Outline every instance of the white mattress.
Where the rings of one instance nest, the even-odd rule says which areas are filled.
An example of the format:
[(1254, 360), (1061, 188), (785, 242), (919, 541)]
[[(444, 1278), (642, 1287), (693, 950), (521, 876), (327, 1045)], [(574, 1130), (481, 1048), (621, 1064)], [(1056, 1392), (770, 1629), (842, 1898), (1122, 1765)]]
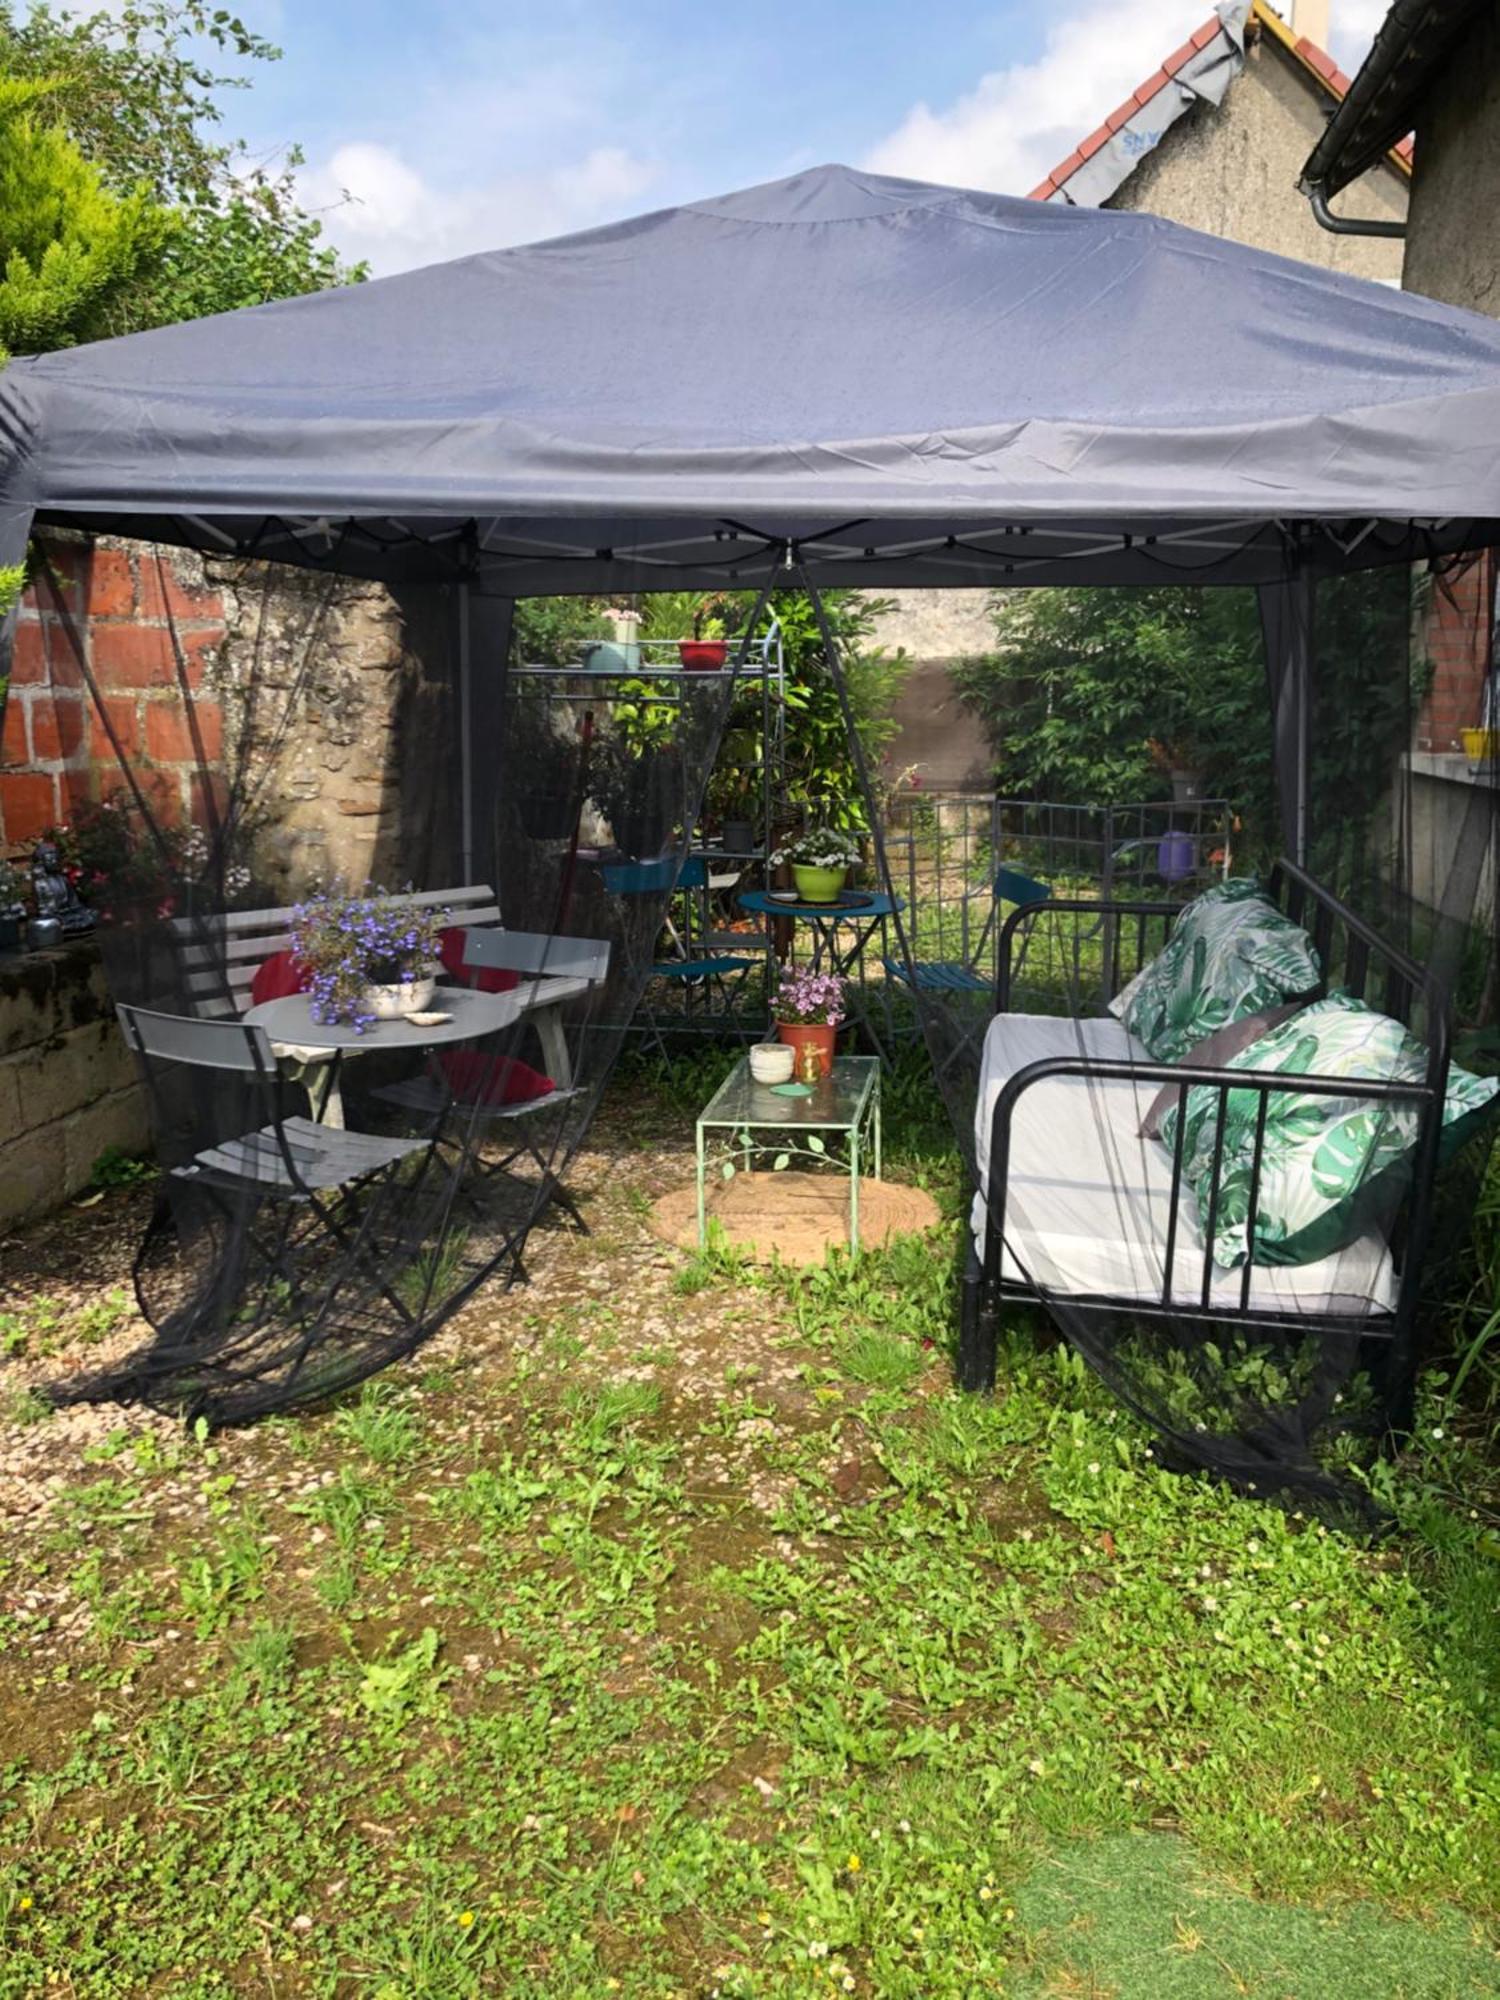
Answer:
[[(1171, 1154), (1160, 1142), (1139, 1137), (1139, 1125), (1160, 1085), (1123, 1079), (1046, 1078), (1023, 1091), (1013, 1115), (1005, 1220), (1004, 1277), (1057, 1293), (1162, 1300), (1171, 1186)], [(1031, 1062), (1059, 1055), (1149, 1061), (1146, 1050), (1112, 1018), (1072, 1020), (1033, 1015), (997, 1015), (986, 1034), (976, 1119), (976, 1143), (981, 1186), (987, 1186), (993, 1109), (1006, 1079)], [(1371, 1231), (1333, 1257), (1302, 1266), (1254, 1266), (1248, 1302), (1257, 1309), (1367, 1313), (1393, 1310), (1397, 1285), (1384, 1239)], [(1192, 1193), (1183, 1189), (1173, 1261), (1172, 1302), (1201, 1311), (1204, 1247)], [(1210, 1305), (1240, 1307), (1242, 1272), (1215, 1269)], [(984, 1244), (985, 1209), (978, 1194), (971, 1212), (975, 1241)]]

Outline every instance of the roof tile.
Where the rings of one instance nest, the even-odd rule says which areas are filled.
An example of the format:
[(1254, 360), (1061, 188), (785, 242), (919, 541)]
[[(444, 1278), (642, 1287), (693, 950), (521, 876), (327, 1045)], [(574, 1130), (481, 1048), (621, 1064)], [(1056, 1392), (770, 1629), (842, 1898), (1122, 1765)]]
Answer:
[[(1207, 47), (1222, 30), (1218, 15), (1209, 18), (1145, 80), (1129, 99), (1125, 101), (1034, 189), (1030, 198), (1044, 200), (1063, 189), (1070, 177), (1128, 122), (1135, 109), (1147, 106), (1197, 54)], [(1284, 47), (1291, 44), (1293, 53), (1324, 82), (1332, 95), (1341, 98), (1350, 90), (1350, 80), (1325, 51), (1304, 36), (1293, 41), (1279, 20), (1275, 23)], [(1391, 150), (1408, 166), (1412, 158), (1412, 143), (1408, 138)]]
[(1134, 103), (1142, 108), (1172, 82), (1172, 77), (1164, 67), (1147, 78), (1134, 94)]
[[(1296, 52), (1301, 59), (1331, 83), (1342, 75), (1331, 57), (1304, 36), (1296, 43)], [(1343, 80), (1343, 89), (1347, 91), (1347, 80)]]

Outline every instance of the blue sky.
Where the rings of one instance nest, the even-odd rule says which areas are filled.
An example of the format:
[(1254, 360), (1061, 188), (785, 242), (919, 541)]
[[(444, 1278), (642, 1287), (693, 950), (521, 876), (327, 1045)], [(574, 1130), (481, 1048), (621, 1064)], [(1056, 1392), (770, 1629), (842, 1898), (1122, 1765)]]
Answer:
[[(245, 0), (244, 18), (280, 43), (285, 56), (229, 107), (231, 130), (266, 155), (296, 140), (306, 153), (302, 192), (339, 246), (384, 272), (594, 224), (626, 213), (778, 176), (829, 158), (1023, 194), (1210, 12), (1211, 0), (883, 0), (707, 6), (675, 0), (310, 0)], [(1384, 0), (1334, 0), (1333, 53), (1352, 68), (1384, 11)]]

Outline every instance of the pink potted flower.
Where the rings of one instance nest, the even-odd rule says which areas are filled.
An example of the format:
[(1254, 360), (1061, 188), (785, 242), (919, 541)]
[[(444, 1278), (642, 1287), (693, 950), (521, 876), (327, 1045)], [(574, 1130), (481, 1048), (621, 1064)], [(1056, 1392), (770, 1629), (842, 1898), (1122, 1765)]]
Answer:
[(801, 1047), (809, 1043), (817, 1049), (824, 1077), (831, 1073), (838, 1029), (846, 1017), (844, 981), (834, 974), (788, 968), (783, 970), (772, 1008), (779, 1040), (792, 1046), (799, 1060)]

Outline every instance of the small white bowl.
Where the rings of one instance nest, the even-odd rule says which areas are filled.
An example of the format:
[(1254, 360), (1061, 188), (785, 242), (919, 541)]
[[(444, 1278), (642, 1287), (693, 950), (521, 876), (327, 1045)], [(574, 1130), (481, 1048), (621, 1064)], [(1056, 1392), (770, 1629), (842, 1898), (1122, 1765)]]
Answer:
[(795, 1064), (795, 1050), (788, 1044), (777, 1042), (750, 1045), (749, 1058), (752, 1077), (758, 1082), (769, 1084), (788, 1082), (793, 1075)]

